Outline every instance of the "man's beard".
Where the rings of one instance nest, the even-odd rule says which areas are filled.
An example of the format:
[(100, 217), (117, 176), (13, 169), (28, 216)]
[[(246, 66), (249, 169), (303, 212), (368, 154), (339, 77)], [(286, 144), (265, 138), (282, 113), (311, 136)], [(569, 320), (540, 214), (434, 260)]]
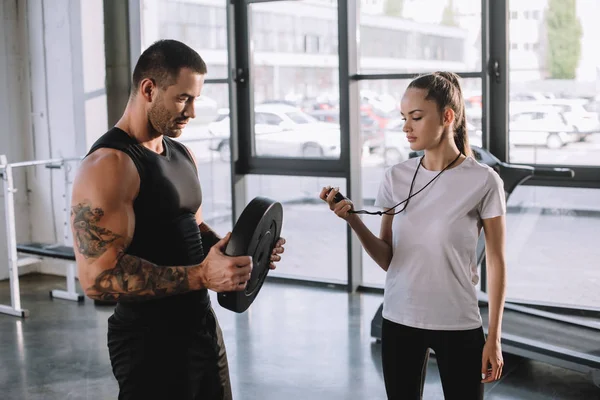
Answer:
[(168, 137), (175, 138), (179, 137), (183, 131), (181, 129), (177, 129), (176, 126), (171, 124), (171, 118), (167, 109), (160, 103), (157, 103), (151, 107), (148, 112), (148, 121), (151, 129), (159, 135), (163, 135)]

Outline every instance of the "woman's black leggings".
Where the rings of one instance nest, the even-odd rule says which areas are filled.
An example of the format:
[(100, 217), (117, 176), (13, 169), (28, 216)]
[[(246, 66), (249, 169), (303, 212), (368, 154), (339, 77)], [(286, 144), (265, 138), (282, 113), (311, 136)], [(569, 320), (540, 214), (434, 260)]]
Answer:
[(418, 400), (422, 398), (422, 392), (425, 379), (429, 349), (435, 352), (444, 394), (445, 400), (483, 400), (483, 385), (481, 381), (482, 352), (485, 342), (484, 332), (481, 327), (476, 329), (456, 331), (439, 331), (414, 328), (394, 323), (384, 318), (382, 329), (382, 359), (384, 378), (387, 395), (389, 400)]

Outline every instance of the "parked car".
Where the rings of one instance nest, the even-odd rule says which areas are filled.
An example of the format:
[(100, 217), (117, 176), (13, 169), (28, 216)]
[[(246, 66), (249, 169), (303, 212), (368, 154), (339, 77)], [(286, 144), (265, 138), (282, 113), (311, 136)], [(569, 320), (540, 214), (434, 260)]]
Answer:
[(567, 123), (573, 126), (575, 131), (580, 134), (579, 136), (579, 140), (583, 141), (591, 134), (596, 133), (600, 133), (600, 121), (598, 113), (593, 111), (589, 111), (584, 107), (588, 104), (588, 100), (584, 99), (555, 99), (546, 101), (541, 104), (547, 104), (558, 108), (563, 115)]
[[(340, 154), (340, 132), (338, 124), (321, 122), (295, 107), (282, 104), (262, 104), (255, 107), (255, 147), (256, 155), (261, 156), (290, 157), (321, 158), (338, 158)], [(209, 125), (209, 131), (213, 137), (211, 144), (211, 149), (219, 152), (222, 160), (229, 160), (230, 156), (229, 140), (230, 132), (229, 114), (227, 109), (219, 119)]]
[(566, 124), (570, 125), (572, 130), (578, 134), (577, 139), (581, 141), (585, 140), (590, 134), (596, 133), (600, 133), (600, 121), (598, 112), (594, 111), (589, 111), (586, 107), (590, 101), (585, 99), (545, 99), (532, 102), (511, 102), (510, 106), (511, 112), (515, 112), (537, 106), (544, 107), (554, 107), (557, 111), (563, 115)]
[(579, 140), (579, 134), (575, 132), (573, 126), (569, 124), (563, 114), (553, 107), (531, 107), (527, 109), (521, 108), (512, 112), (510, 118), (510, 126), (509, 141), (512, 145), (545, 146), (550, 149), (559, 149), (569, 143), (574, 142)]
[[(380, 129), (378, 121), (374, 119), (367, 113), (361, 111), (360, 122), (360, 131), (362, 139), (362, 145), (363, 147), (367, 146), (369, 152), (372, 152), (375, 148), (380, 147), (383, 142), (383, 130)], [(339, 108), (330, 109), (314, 110), (307, 113), (322, 122), (326, 122), (339, 124)]]
[(384, 159), (385, 165), (393, 165), (403, 161), (409, 158), (410, 148), (410, 144), (406, 138), (406, 134), (403, 130), (404, 120), (399, 118), (389, 121), (384, 131), (384, 139), (380, 150), (382, 153)]

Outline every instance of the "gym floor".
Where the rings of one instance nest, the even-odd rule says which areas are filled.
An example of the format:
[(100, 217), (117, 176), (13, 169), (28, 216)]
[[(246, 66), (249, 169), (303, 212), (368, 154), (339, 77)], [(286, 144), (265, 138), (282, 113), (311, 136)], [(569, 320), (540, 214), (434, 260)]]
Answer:
[[(249, 311), (238, 315), (220, 307), (213, 295), (213, 305), (224, 333), (229, 359), (235, 400), (293, 400), (297, 399), (358, 400), (385, 399), (380, 359), (380, 346), (370, 336), (370, 322), (381, 301), (382, 295), (368, 294), (349, 295), (342, 290), (267, 282)], [(0, 314), (0, 396), (3, 400), (72, 399), (117, 399), (118, 389), (110, 368), (106, 345), (107, 319), (112, 312), (111, 306), (96, 306), (89, 298), (82, 304), (49, 298), (49, 290), (64, 287), (64, 278), (46, 275), (28, 275), (21, 277), (22, 306), (30, 311), (30, 317), (24, 320)], [(600, 399), (600, 392), (585, 375), (537, 362), (506, 356), (504, 374), (501, 381), (486, 386), (486, 400), (529, 399)], [(444, 399), (434, 358), (429, 363), (425, 388), (424, 399)], [(0, 284), (0, 303), (7, 304), (10, 300), (8, 282), (3, 280)]]

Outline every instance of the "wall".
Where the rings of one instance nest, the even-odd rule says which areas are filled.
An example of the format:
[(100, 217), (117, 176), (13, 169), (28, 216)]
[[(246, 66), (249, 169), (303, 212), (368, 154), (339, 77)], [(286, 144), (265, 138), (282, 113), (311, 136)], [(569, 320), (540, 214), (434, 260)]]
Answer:
[[(8, 59), (0, 59), (0, 85), (10, 90), (0, 93), (0, 120), (8, 119), (11, 129), (0, 132), (0, 150), (8, 149), (10, 162), (82, 156), (93, 141), (107, 130), (105, 79), (102, 0), (30, 0), (15, 2), (3, 2), (3, 23), (0, 29), (1, 46), (9, 46)], [(65, 190), (64, 170), (52, 170), (42, 167), (30, 167), (18, 183), (19, 189), (17, 220), (18, 242), (27, 241), (70, 244), (71, 240), (67, 223), (70, 186)], [(5, 229), (0, 229), (2, 244), (0, 251), (0, 279), (7, 278)], [(63, 274), (64, 264), (45, 262), (39, 268), (39, 272)], [(71, 167), (68, 177), (71, 182), (78, 166), (75, 162)], [(15, 108), (14, 99), (18, 99), (21, 108), (15, 112)], [(18, 2), (20, 9), (14, 10)]]
[[(28, 121), (30, 113), (29, 105), (29, 85), (27, 71), (27, 45), (24, 34), (26, 27), (26, 17), (25, 8), (23, 2), (5, 1), (0, 5), (0, 89), (0, 119), (2, 126), (0, 133), (0, 154), (5, 154), (10, 162), (19, 161), (27, 158), (31, 154), (27, 151), (31, 146), (32, 136)], [(16, 232), (18, 240), (27, 240), (29, 223), (26, 190), (20, 190), (15, 195)], [(4, 192), (0, 185), (0, 279), (6, 279), (8, 275), (7, 254), (7, 238), (5, 230), (5, 217)], [(24, 171), (16, 171), (14, 178), (14, 185), (21, 188), (25, 187), (26, 177)]]

